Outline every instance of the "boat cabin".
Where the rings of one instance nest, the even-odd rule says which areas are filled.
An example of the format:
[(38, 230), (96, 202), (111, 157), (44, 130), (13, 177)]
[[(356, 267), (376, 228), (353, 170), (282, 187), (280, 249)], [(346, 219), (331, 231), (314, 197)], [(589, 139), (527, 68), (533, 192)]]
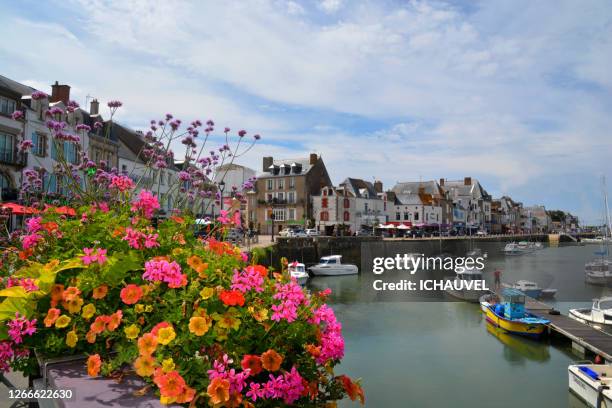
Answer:
[(288, 267), (289, 272), (306, 272), (305, 266), (303, 263), (293, 262), (294, 263), (290, 263)]
[(460, 280), (468, 281), (477, 280), (483, 280), (482, 271), (476, 268), (467, 268), (462, 271), (457, 271), (456, 273), (456, 277)]
[(520, 291), (516, 289), (509, 288), (505, 288), (502, 292), (503, 300), (504, 317), (508, 319), (517, 319), (525, 317), (525, 295)]
[(331, 255), (329, 256), (325, 256), (321, 258), (319, 264), (329, 264), (327, 265), (341, 264), (342, 255)]

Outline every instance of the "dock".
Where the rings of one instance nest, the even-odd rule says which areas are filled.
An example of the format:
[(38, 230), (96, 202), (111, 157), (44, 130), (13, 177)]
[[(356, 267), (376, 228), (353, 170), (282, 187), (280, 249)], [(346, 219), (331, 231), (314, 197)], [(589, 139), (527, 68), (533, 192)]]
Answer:
[(543, 302), (525, 295), (525, 308), (531, 313), (537, 316), (550, 321), (548, 328), (549, 334), (554, 333), (571, 341), (573, 350), (584, 356), (588, 352), (601, 357), (608, 363), (612, 363), (612, 335), (575, 320), (566, 315), (560, 314), (550, 314), (549, 312), (555, 308)]

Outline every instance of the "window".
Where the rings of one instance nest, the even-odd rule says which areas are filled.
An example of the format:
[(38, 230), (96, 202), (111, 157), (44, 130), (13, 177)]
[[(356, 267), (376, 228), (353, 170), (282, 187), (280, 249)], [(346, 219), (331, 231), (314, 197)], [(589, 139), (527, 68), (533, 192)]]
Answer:
[(344, 211), (343, 217), (344, 221), (350, 221), (350, 213), (348, 211)]
[(10, 187), (10, 181), (8, 177), (4, 174), (0, 173), (0, 198), (2, 198), (2, 193), (3, 193), (5, 189), (9, 189)]
[(295, 188), (295, 177), (290, 177), (289, 180), (289, 188)]
[(165, 175), (164, 171), (160, 171), (160, 183), (162, 186), (165, 182)]
[(32, 142), (33, 144), (32, 153), (37, 156), (41, 157), (45, 157), (46, 155), (46, 136), (43, 134), (35, 132), (33, 132), (32, 135)]
[(72, 142), (65, 141), (63, 146), (64, 152), (64, 157), (66, 161), (70, 163), (75, 164), (78, 162), (78, 148), (76, 144)]
[(294, 192), (290, 192), (288, 193), (287, 194), (287, 202), (290, 203), (295, 203), (295, 194)]
[(399, 221), (401, 220), (401, 216), (400, 212), (396, 212), (396, 220)]
[(368, 202), (364, 203), (364, 210), (367, 214), (368, 212), (368, 203), (366, 203)]
[(320, 220), (323, 221), (328, 221), (329, 219), (329, 215), (327, 211), (322, 211), (320, 214)]
[(410, 213), (408, 212), (404, 212), (404, 220), (406, 220), (406, 221), (410, 219)]
[(417, 212), (415, 212), (414, 216), (414, 220), (417, 221), (419, 220), (419, 213)]
[(344, 201), (344, 208), (350, 208), (350, 200), (347, 198), (346, 198), (342, 201)]
[(276, 221), (285, 221), (286, 219), (285, 217), (286, 213), (285, 209), (274, 209), (273, 212), (275, 218), (273, 219)]
[(267, 182), (267, 188), (268, 190), (272, 190), (273, 188), (273, 181), (272, 179), (268, 179)]
[(284, 189), (284, 178), (282, 178), (278, 180), (278, 189)]
[(0, 96), (0, 113), (4, 114), (5, 115), (12, 115), (12, 114), (16, 109), (16, 101)]
[(289, 209), (288, 210), (288, 220), (294, 220), (296, 219), (295, 215), (296, 213), (295, 209), (291, 208)]
[(51, 193), (57, 193), (58, 189), (57, 188), (57, 176), (53, 173), (49, 175), (48, 186), (48, 192)]
[(284, 194), (283, 192), (279, 192), (277, 196), (277, 197), (280, 203), (281, 202), (283, 201), (285, 197), (284, 198)]
[(328, 199), (325, 197), (323, 197), (322, 200), (322, 208), (327, 208), (328, 206)]
[(127, 164), (126, 166), (125, 164), (121, 166), (121, 172), (125, 175), (127, 175), (128, 171), (127, 173)]
[(269, 202), (269, 203), (273, 201), (273, 195), (272, 193), (268, 193), (267, 196), (267, 202)]
[(7, 162), (12, 162), (14, 155), (14, 136), (11, 134), (0, 132), (0, 160)]

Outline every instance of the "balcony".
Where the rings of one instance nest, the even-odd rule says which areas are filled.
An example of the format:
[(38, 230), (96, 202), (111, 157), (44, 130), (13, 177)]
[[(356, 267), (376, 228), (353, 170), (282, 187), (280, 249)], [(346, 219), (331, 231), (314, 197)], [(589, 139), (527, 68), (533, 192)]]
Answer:
[(25, 166), (27, 163), (27, 153), (22, 152), (18, 152), (17, 149), (9, 150), (11, 149), (0, 149), (0, 163), (11, 165), (20, 166)]
[(302, 199), (290, 201), (286, 199), (282, 199), (274, 198), (271, 200), (257, 200), (257, 203), (260, 205), (274, 206), (287, 205), (302, 205), (305, 201)]

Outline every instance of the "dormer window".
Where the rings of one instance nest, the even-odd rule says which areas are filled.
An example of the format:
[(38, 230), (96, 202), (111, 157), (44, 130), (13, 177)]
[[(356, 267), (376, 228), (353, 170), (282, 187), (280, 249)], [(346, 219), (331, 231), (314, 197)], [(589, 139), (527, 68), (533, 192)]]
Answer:
[(300, 174), (302, 171), (302, 164), (300, 163), (295, 163), (295, 162), (291, 164), (291, 168), (294, 174)]

